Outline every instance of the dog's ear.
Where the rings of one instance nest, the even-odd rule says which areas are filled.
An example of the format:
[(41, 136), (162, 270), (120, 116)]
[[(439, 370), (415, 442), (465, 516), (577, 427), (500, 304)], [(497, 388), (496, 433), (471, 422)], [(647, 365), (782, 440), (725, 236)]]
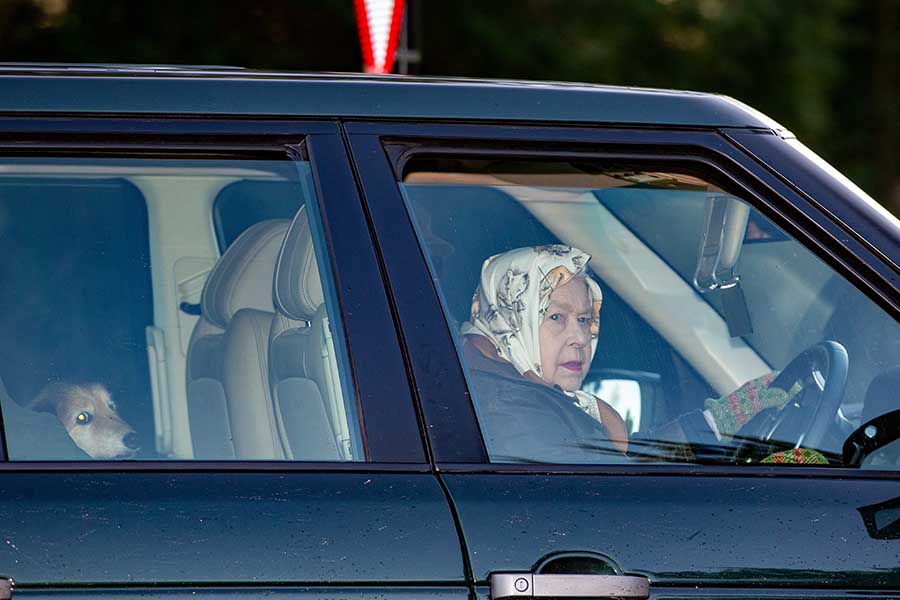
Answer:
[(42, 412), (56, 413), (56, 409), (60, 399), (64, 397), (67, 392), (67, 384), (60, 382), (51, 382), (44, 387), (25, 407), (35, 411)]

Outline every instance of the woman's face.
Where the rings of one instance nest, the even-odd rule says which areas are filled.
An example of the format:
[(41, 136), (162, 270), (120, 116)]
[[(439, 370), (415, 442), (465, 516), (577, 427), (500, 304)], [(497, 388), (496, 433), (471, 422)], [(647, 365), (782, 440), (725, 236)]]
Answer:
[(542, 378), (548, 385), (557, 385), (567, 391), (578, 390), (590, 367), (592, 304), (586, 282), (582, 277), (576, 277), (552, 292), (550, 296), (548, 308), (539, 330)]

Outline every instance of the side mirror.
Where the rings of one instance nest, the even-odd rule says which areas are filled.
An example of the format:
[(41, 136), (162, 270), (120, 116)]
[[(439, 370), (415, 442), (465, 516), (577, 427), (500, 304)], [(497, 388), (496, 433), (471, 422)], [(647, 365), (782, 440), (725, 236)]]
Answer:
[(658, 408), (662, 406), (662, 395), (661, 376), (657, 373), (619, 369), (597, 369), (590, 372), (582, 385), (582, 389), (599, 397), (616, 409), (625, 421), (627, 432), (631, 434), (638, 432), (643, 427), (652, 426), (656, 421), (655, 416)]

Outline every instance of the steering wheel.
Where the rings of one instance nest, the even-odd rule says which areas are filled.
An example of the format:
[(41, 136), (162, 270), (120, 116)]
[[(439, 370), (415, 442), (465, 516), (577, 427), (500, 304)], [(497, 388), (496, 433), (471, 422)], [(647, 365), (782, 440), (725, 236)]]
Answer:
[(849, 362), (847, 352), (843, 345), (833, 340), (826, 340), (810, 347), (802, 352), (791, 361), (770, 385), (789, 392), (797, 382), (801, 385), (800, 389), (782, 409), (768, 409), (761, 412), (741, 427), (734, 437), (742, 441), (734, 455), (735, 463), (757, 462), (775, 451), (801, 447), (820, 450), (839, 408), (845, 392)]

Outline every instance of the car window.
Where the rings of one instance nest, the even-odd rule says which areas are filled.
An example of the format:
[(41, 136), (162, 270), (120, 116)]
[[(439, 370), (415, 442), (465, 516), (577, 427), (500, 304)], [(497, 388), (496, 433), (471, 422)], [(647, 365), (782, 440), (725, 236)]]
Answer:
[(889, 421), (900, 407), (889, 390), (900, 375), (900, 329), (897, 322), (838, 273), (747, 202), (708, 179), (703, 172), (630, 164), (461, 157), (410, 159), (403, 173), (401, 188), (434, 277), (458, 349), (491, 462), (609, 463), (636, 462), (685, 462), (720, 464), (793, 464), (893, 468), (899, 456), (890, 444), (900, 433)]
[(0, 346), (0, 398), (9, 460), (261, 460), (364, 461), (360, 420), (356, 407), (328, 261), (323, 249), (309, 162), (287, 160), (35, 158), (7, 158), (0, 161), (0, 275), (0, 316), (5, 334)]
[(237, 238), (242, 233), (253, 224), (268, 219), (290, 219), (302, 205), (302, 195), (298, 194), (294, 183), (287, 181), (254, 181), (240, 180), (227, 185), (217, 194), (213, 207), (213, 217), (218, 246), (221, 252), (228, 248)]

